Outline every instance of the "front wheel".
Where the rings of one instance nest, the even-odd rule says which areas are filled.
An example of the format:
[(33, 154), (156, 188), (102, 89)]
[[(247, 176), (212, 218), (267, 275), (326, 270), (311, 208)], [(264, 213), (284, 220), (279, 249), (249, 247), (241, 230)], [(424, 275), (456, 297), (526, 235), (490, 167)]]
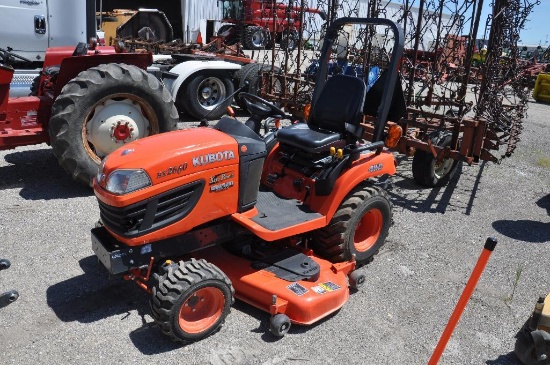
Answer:
[(104, 157), (118, 148), (132, 141), (151, 135), (176, 129), (179, 116), (169, 92), (154, 76), (135, 66), (122, 64), (105, 64), (83, 71), (65, 85), (53, 105), (49, 129), (51, 145), (60, 165), (76, 180), (91, 186), (93, 177), (97, 174), (98, 167)]
[(202, 339), (210, 335), (222, 325), (234, 300), (234, 290), (230, 281), (224, 273), (216, 266), (204, 260), (191, 259), (191, 261), (182, 261), (177, 265), (172, 265), (167, 268), (167, 272), (160, 278), (158, 286), (153, 287), (152, 298), (150, 303), (152, 316), (160, 327), (161, 331), (177, 342), (190, 342)]
[[(451, 158), (444, 159), (440, 162), (438, 162), (431, 152), (417, 150), (414, 155), (412, 163), (412, 171), (414, 180), (423, 186), (430, 187), (443, 186), (447, 184), (457, 170), (458, 161)], [(444, 148), (450, 146), (452, 138), (452, 133), (445, 131), (434, 131), (429, 136), (434, 145)]]
[(316, 252), (332, 262), (350, 261), (354, 256), (358, 267), (370, 262), (382, 247), (388, 234), (392, 216), (392, 208), (391, 203), (385, 191), (380, 188), (365, 184), (361, 184), (352, 190), (340, 206), (327, 226), (314, 232), (314, 247)]

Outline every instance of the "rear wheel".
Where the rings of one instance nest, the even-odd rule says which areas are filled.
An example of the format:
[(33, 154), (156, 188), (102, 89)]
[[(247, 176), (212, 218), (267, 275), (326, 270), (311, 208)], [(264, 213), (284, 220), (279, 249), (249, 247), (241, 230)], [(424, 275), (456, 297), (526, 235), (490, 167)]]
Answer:
[(186, 342), (197, 341), (210, 335), (222, 325), (234, 300), (233, 296), (234, 292), (231, 282), (223, 272), (214, 265), (204, 260), (191, 259), (191, 261), (181, 262), (177, 265), (168, 266), (166, 273), (160, 278), (158, 286), (154, 287), (152, 292), (151, 307), (152, 315), (162, 332), (178, 342)]
[(226, 113), (226, 108), (231, 105), (231, 98), (227, 97), (234, 92), (234, 87), (230, 77), (220, 73), (198, 73), (190, 78), (184, 87), (180, 89), (184, 92), (178, 96), (178, 101), (190, 115), (198, 119), (202, 118), (209, 112), (207, 119), (215, 119), (219, 118)]
[(391, 204), (387, 195), (384, 190), (370, 185), (362, 184), (353, 189), (337, 210), (328, 226), (314, 232), (314, 244), (317, 253), (333, 262), (350, 261), (354, 255), (358, 267), (369, 263), (378, 252), (384, 243), (388, 233), (392, 217)]
[(64, 86), (61, 93), (53, 104), (49, 130), (53, 151), (60, 164), (74, 179), (91, 186), (92, 181), (103, 158), (116, 149), (132, 141), (151, 135), (176, 129), (179, 118), (170, 94), (154, 76), (135, 66), (122, 64), (107, 64), (91, 68), (82, 72)]
[[(443, 186), (447, 184), (457, 170), (458, 161), (450, 158), (447, 158), (438, 163), (436, 159), (431, 152), (417, 150), (414, 155), (412, 163), (412, 170), (415, 181), (424, 186), (429, 187)], [(452, 133), (445, 131), (435, 131), (430, 134), (430, 138), (433, 144), (439, 147), (446, 147), (450, 146), (452, 138)]]

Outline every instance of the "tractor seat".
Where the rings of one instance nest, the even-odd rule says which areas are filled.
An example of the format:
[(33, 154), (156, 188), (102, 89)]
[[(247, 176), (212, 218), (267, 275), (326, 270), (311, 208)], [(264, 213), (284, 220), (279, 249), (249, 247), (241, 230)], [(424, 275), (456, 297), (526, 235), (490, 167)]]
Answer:
[(343, 75), (336, 75), (329, 78), (323, 88), (314, 106), (308, 123), (299, 123), (280, 129), (277, 133), (277, 139), (282, 146), (286, 145), (301, 149), (308, 153), (318, 153), (327, 151), (332, 147), (340, 148), (349, 143), (354, 143), (363, 133), (360, 123), (362, 119), (362, 112), (366, 91), (366, 86), (363, 80), (355, 77)]

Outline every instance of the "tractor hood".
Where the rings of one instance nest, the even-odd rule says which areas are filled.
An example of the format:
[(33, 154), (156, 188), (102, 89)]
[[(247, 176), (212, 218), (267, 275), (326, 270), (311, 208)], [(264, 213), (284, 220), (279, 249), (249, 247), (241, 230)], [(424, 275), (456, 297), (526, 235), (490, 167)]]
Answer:
[(151, 180), (153, 186), (181, 177), (225, 166), (238, 164), (239, 157), (237, 141), (225, 133), (209, 128), (194, 128), (155, 135), (135, 141), (124, 146), (111, 153), (104, 161), (98, 175), (98, 184), (104, 188), (110, 174), (117, 170), (128, 170), (141, 169), (145, 171)]

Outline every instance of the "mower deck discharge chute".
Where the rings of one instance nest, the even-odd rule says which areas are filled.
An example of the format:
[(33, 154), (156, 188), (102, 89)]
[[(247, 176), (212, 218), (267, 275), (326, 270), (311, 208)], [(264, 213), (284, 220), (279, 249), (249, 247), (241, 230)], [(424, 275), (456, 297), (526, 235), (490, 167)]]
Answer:
[(162, 331), (175, 340), (184, 342), (198, 340), (216, 331), (223, 322), (235, 297), (271, 314), (271, 332), (277, 336), (286, 334), (292, 323), (309, 325), (337, 310), (349, 299), (349, 287), (357, 288), (365, 282), (366, 274), (359, 267), (370, 262), (385, 241), (391, 221), (391, 204), (385, 192), (374, 180), (395, 173), (395, 158), (384, 147), (382, 137), (397, 75), (397, 63), (403, 48), (403, 32), (389, 19), (337, 19), (328, 29), (323, 45), (322, 59), (329, 61), (332, 46), (342, 26), (349, 23), (385, 26), (391, 29), (395, 42), (379, 100), (378, 125), (375, 141), (361, 142), (362, 130), (360, 126), (367, 90), (364, 79), (341, 75), (328, 77), (326, 66), (320, 65), (311, 116), (307, 123), (298, 123), (260, 136), (261, 122), (268, 118), (288, 118), (284, 111), (255, 95), (244, 93), (238, 95), (252, 115), (244, 124), (230, 117), (224, 117), (212, 127), (201, 127), (152, 136), (126, 145), (105, 158), (94, 182), (94, 190), (99, 202), (102, 223), (92, 230), (92, 249), (109, 272), (134, 281), (151, 294), (151, 313)]

